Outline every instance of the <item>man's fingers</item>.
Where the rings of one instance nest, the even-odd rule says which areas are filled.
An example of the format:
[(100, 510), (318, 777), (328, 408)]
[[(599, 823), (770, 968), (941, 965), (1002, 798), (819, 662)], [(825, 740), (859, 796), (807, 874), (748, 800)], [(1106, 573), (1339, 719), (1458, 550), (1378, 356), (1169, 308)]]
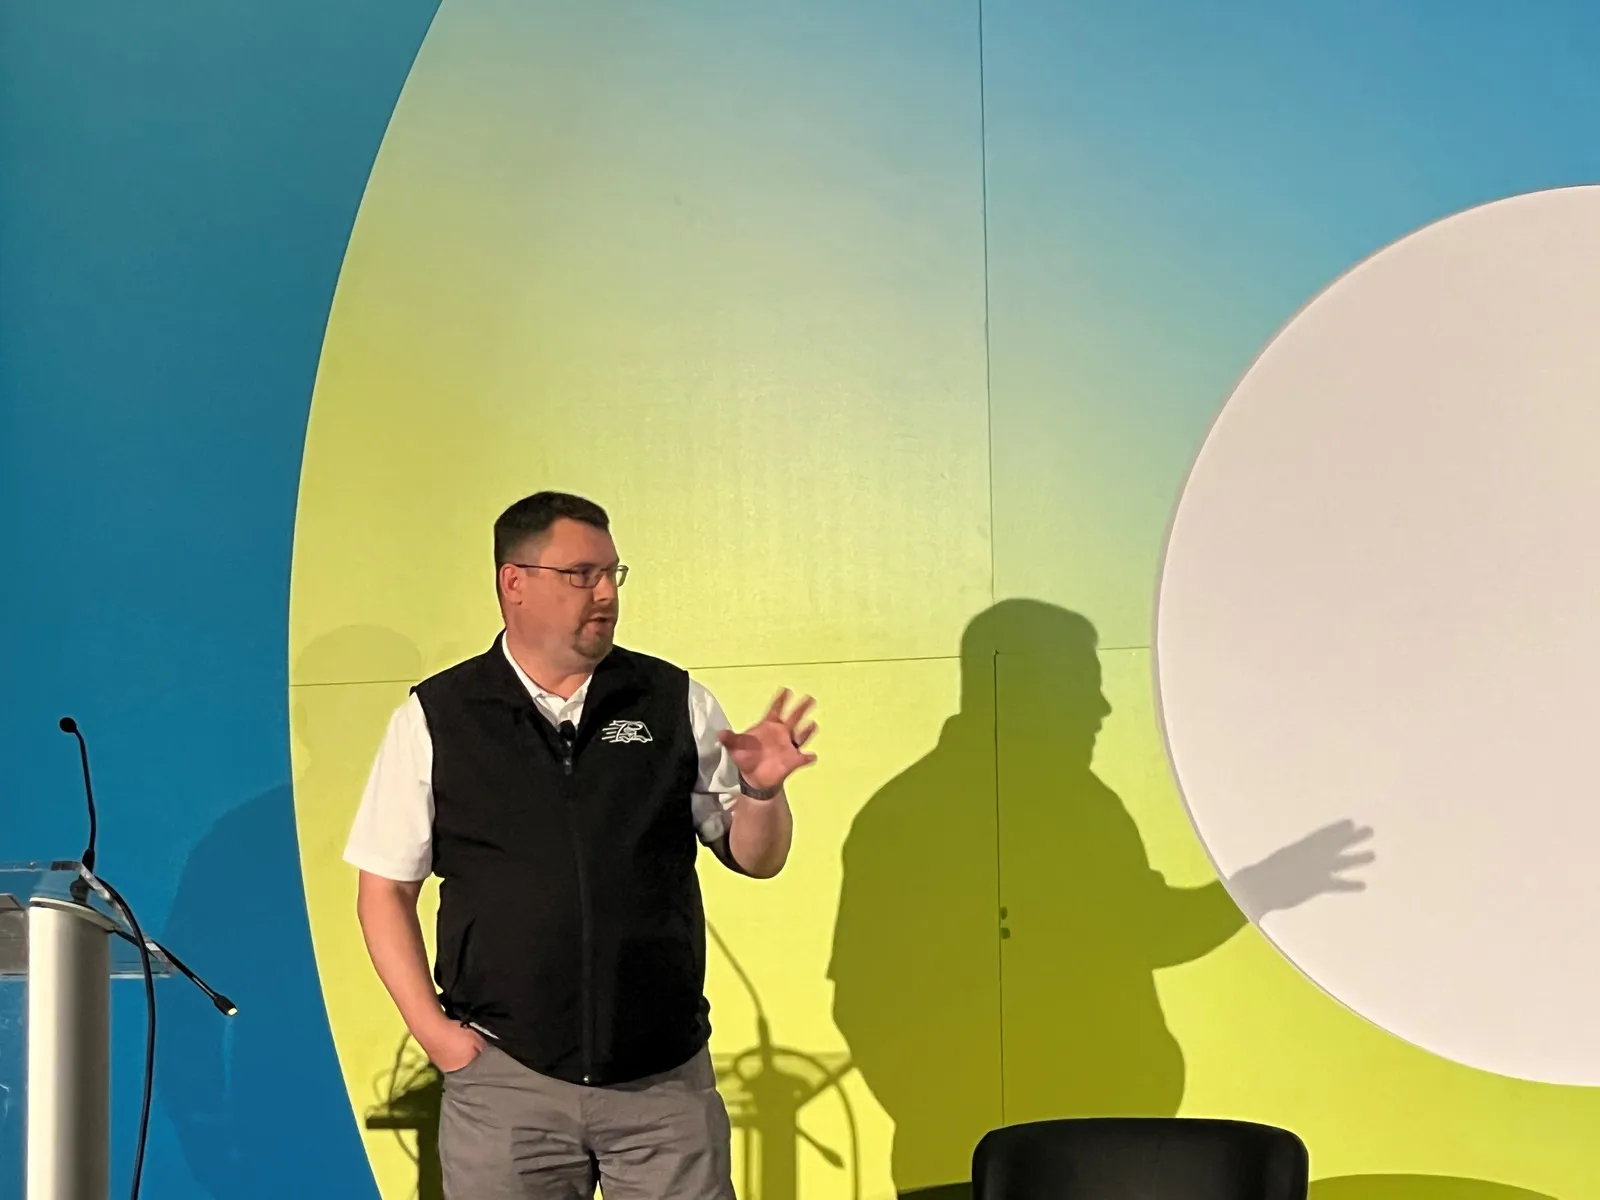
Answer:
[(800, 722), (815, 705), (814, 699), (807, 695), (795, 708), (785, 720), (792, 730)]
[(792, 690), (786, 687), (779, 692), (769, 707), (764, 720), (775, 721), (788, 725), (792, 729), (809, 711), (815, 704), (813, 697), (807, 696), (802, 699), (792, 712), (785, 712), (793, 696)]

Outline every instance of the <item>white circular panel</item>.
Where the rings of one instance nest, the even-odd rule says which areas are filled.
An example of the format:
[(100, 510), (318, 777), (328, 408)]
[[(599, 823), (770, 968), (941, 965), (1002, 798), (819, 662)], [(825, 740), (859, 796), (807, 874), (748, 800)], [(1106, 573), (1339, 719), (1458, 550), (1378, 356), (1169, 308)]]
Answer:
[[(1162, 717), (1174, 769), (1197, 831), (1226, 879), (1274, 851), (1342, 818), (1372, 826), (1375, 861), (1350, 875), (1367, 883), (1362, 893), (1326, 894), (1258, 918), (1269, 938), (1320, 987), (1380, 1027), (1454, 1061), (1533, 1081), (1600, 1085), (1600, 467), (1600, 187), (1522, 195), (1442, 220), (1375, 255), (1328, 288), (1272, 341), (1232, 394), (1200, 453), (1175, 515), (1162, 571), (1155, 638)], [(1306, 873), (1306, 856), (1275, 859)]]

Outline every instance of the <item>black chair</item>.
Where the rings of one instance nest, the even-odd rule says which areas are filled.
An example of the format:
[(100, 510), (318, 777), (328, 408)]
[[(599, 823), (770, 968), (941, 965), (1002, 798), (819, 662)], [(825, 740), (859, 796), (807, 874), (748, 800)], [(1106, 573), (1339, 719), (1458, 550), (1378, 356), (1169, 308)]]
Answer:
[(992, 1131), (980, 1141), (973, 1159), (973, 1200), (1307, 1200), (1310, 1156), (1299, 1137), (1283, 1129), (1245, 1122), (1186, 1118), (1092, 1118), (1023, 1124)]

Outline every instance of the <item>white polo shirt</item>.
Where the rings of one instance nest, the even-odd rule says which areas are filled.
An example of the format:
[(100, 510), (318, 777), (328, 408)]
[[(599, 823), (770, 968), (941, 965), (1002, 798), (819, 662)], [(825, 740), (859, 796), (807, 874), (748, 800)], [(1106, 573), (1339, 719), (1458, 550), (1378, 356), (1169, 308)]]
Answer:
[[(421, 881), (431, 873), (434, 806), (432, 779), (433, 746), (421, 703), (413, 692), (393, 714), (377, 754), (344, 851), (344, 860), (362, 871), (397, 881)], [(729, 809), (741, 788), (739, 772), (717, 734), (731, 727), (717, 699), (702, 685), (691, 678), (688, 693), (689, 714), (699, 759), (698, 779), (691, 800), (692, 819), (702, 843), (713, 844), (728, 833)], [(581, 721), (589, 680), (567, 700), (541, 689), (518, 665), (501, 638), (501, 644), (508, 661), (540, 711), (554, 725)]]

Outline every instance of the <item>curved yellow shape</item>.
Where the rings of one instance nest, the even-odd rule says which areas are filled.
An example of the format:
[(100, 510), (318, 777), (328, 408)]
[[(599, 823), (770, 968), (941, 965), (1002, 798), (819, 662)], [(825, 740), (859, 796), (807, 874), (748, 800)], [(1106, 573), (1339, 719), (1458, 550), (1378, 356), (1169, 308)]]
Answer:
[[(843, 839), (852, 815), (877, 787), (930, 746), (955, 702), (955, 648), (963, 623), (991, 598), (976, 79), (909, 78), (912, 96), (882, 97), (853, 53), (848, 8), (824, 45), (796, 47), (814, 17), (730, 12), (713, 27), (683, 14), (636, 12), (625, 26), (592, 7), (445, 4), (417, 59), (369, 182), (333, 305), (308, 430), (294, 550), (291, 638), (297, 817), (313, 936), (335, 1044), (384, 1196), (417, 1193), (416, 1116), (392, 1095), (403, 1032), (362, 948), (342, 845), (383, 726), (412, 681), (486, 646), (497, 629), (489, 535), (493, 518), (509, 501), (546, 486), (582, 492), (607, 505), (632, 575), (624, 595), (624, 642), (693, 667), (738, 721), (753, 719), (780, 684), (813, 691), (824, 699), (823, 763), (794, 788), (802, 825), (791, 869), (769, 886), (706, 870), (710, 916), (757, 991), (776, 1039), (832, 1066), (843, 1061), (825, 978)], [(714, 946), (709, 986), (730, 1103), (748, 1121), (736, 1057), (757, 1039), (751, 993)], [(786, 1180), (740, 1138), (744, 1196), (793, 1194), (851, 1196), (853, 1172), (802, 1146)], [(888, 1123), (857, 1077), (845, 1072), (864, 1195), (888, 1195)], [(848, 1160), (852, 1135), (843, 1098), (826, 1090), (805, 1110), (805, 1130)]]
[[(855, 958), (854, 994), (906, 1005), (911, 1087), (871, 1094), (834, 1023), (829, 964), (846, 834), (869, 803), (918, 833), (919, 796), (949, 789), (940, 724), (961, 706), (958, 646), (966, 622), (993, 602), (977, 65), (969, 5), (930, 6), (913, 22), (841, 0), (792, 5), (590, 5), (446, 0), (415, 65), (368, 185), (333, 306), (307, 434), (290, 597), (296, 805), (309, 916), (335, 1044), (384, 1196), (430, 1195), (426, 1086), (401, 1054), (401, 1027), (367, 961), (353, 914), (354, 878), (339, 856), (382, 726), (413, 680), (486, 646), (495, 631), (489, 525), (506, 503), (544, 486), (586, 492), (607, 505), (632, 574), (624, 596), (624, 641), (692, 667), (740, 722), (753, 718), (781, 683), (821, 697), (820, 764), (796, 782), (797, 844), (789, 871), (765, 885), (706, 870), (710, 919), (744, 972), (712, 948), (713, 1045), (736, 1122), (742, 1200), (891, 1196), (891, 1112), (917, 1131), (894, 1150), (902, 1187), (948, 1182), (977, 1123), (1002, 1119), (1000, 1055), (962, 1073), (917, 1035), (919, 998), (868, 953)], [(1181, 1113), (1271, 1119), (1303, 1133), (1324, 1173), (1413, 1170), (1504, 1179), (1562, 1197), (1597, 1171), (1590, 1138), (1600, 1093), (1517, 1084), (1437, 1061), (1361, 1022), (1311, 987), (1249, 930), (1196, 961), (1140, 981), (1183, 1061)], [(1062, 998), (1083, 1000), (1084, 975), (1028, 934), (1029, 896), (1094, 844), (1055, 855), (1028, 823), (1059, 798), (1048, 772), (1029, 770), (1028, 743), (1050, 733), (1012, 674), (974, 660), (966, 673), (997, 733), (991, 824), (968, 846), (935, 829), (927, 841), (996, 870), (966, 874), (947, 984), (977, 1011), (996, 996), (1005, 962), (1005, 1116), (1061, 1112), (1061, 1090), (1039, 1064), (1054, 1043)], [(1043, 371), (1012, 343), (999, 489), (1006, 489), (1008, 573), (1077, 596), (1083, 576), (1117, 575), (1106, 596), (1138, 593), (1154, 562), (1152, 537), (1082, 527), (1093, 515), (1177, 486), (1170, 458), (1151, 458), (1148, 477), (1079, 476), (1085, 422), (1106, 421), (1119, 389), (1070, 361)], [(1214, 878), (1172, 788), (1152, 710), (1140, 601), (1121, 611), (1087, 613), (1108, 641), (1097, 656), (1113, 711), (1093, 756), (1105, 817), (1140, 868), (1138, 843), (1170, 884), (1205, 885)], [(747, 1087), (759, 999), (773, 1039), (800, 1052), (779, 1064), (821, 1090), (799, 1113), (804, 1131), (839, 1158), (835, 1167)], [(852, 887), (898, 888), (919, 839), (871, 838), (873, 870), (852, 867)], [(995, 876), (1023, 884), (1001, 955)], [(1119, 946), (1113, 906), (1097, 905), (1107, 947)], [(997, 1002), (973, 1037), (1001, 1036)]]

